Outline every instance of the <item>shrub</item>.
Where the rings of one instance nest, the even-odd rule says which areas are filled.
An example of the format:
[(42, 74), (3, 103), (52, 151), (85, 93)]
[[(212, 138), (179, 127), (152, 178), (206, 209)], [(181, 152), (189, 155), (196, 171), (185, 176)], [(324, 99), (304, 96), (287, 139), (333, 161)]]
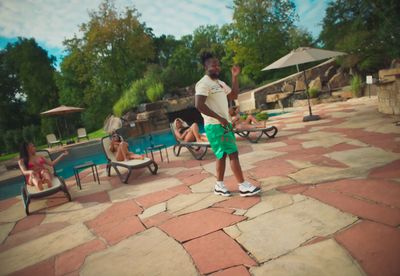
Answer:
[(360, 97), (361, 95), (362, 81), (360, 76), (355, 74), (351, 80), (351, 90), (354, 98), (355, 97)]
[(164, 87), (162, 83), (155, 83), (147, 88), (146, 93), (147, 97), (149, 100), (152, 103), (162, 99), (162, 98), (164, 94)]
[(261, 113), (257, 113), (255, 116), (255, 118), (259, 121), (264, 121), (268, 120), (269, 116), (267, 112), (259, 112)]
[(10, 153), (19, 151), (19, 147), (23, 140), (22, 135), (22, 131), (20, 130), (10, 130), (6, 131), (3, 137), (3, 141), (5, 146), (5, 149), (7, 153)]
[(319, 92), (320, 92), (318, 88), (312, 87), (308, 89), (309, 97), (312, 98), (317, 98), (319, 94)]

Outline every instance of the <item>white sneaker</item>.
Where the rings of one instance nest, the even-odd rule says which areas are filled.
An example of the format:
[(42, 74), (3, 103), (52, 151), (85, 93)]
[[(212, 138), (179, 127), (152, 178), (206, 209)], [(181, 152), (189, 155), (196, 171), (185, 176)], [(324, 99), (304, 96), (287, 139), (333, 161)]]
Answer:
[(215, 184), (214, 191), (215, 194), (220, 195), (227, 197), (231, 196), (231, 193), (226, 188), (224, 184)]
[(246, 181), (244, 183), (239, 185), (239, 188), (240, 196), (252, 196), (257, 194), (261, 192), (261, 190), (260, 188), (253, 185)]

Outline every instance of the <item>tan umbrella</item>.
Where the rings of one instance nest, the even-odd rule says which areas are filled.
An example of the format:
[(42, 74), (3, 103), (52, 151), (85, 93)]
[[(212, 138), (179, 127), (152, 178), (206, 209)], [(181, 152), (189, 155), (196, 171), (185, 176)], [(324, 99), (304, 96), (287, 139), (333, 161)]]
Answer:
[[(59, 115), (64, 117), (65, 127), (68, 133), (68, 129), (66, 120), (64, 116), (63, 115), (71, 113), (81, 112), (85, 109), (84, 108), (61, 105), (61, 106), (55, 108), (50, 110), (39, 113), (42, 115), (51, 116), (57, 116)], [(61, 139), (61, 134), (57, 123), (57, 126), (59, 134), (59, 138)]]
[[(273, 63), (262, 69), (262, 71), (281, 68), (296, 65), (297, 70), (299, 73), (299, 69), (298, 65), (301, 64), (326, 59), (343, 55), (346, 55), (346, 53), (342, 52), (319, 49), (307, 47), (299, 47), (283, 57)], [(304, 80), (306, 88), (306, 93), (308, 101), (309, 112), (309, 116), (305, 116), (302, 121), (311, 121), (318, 120), (321, 118), (317, 115), (313, 115), (312, 113), (309, 95), (308, 92), (308, 86), (305, 73), (305, 70), (303, 70)]]

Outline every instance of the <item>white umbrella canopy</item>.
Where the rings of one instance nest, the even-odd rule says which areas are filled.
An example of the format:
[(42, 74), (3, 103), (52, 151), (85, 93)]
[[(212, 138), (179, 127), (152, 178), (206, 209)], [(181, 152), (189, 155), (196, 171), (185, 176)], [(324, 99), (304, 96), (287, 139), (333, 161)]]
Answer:
[[(342, 52), (326, 50), (308, 47), (300, 47), (293, 50), (289, 53), (266, 67), (261, 70), (264, 71), (273, 69), (277, 69), (286, 67), (296, 65), (298, 73), (299, 71), (298, 65), (300, 64), (322, 60), (343, 55), (346, 55), (346, 53)], [(303, 117), (303, 122), (319, 120), (321, 118), (317, 115), (313, 115), (312, 112), (308, 90), (308, 86), (306, 78), (305, 72), (303, 69), (304, 81), (305, 85), (309, 111), (309, 115)]]
[(326, 59), (343, 55), (347, 54), (343, 52), (324, 50), (315, 48), (305, 47), (300, 47), (293, 50), (288, 54), (279, 59), (273, 63), (262, 69), (262, 71), (281, 68), (316, 61)]
[(70, 113), (80, 112), (84, 110), (84, 108), (74, 107), (67, 106), (63, 105), (60, 106), (50, 110), (39, 113), (42, 115), (46, 115), (50, 116), (55, 115), (61, 115), (65, 114)]
[[(85, 109), (84, 108), (61, 105), (61, 106), (54, 108), (50, 110), (45, 111), (40, 113), (41, 115), (50, 116), (56, 116), (60, 115), (60, 116), (64, 117), (65, 129), (68, 136), (68, 128), (65, 116), (63, 116), (63, 115), (71, 113), (81, 112)], [(56, 122), (60, 140), (61, 138), (61, 132), (58, 124), (56, 120)]]

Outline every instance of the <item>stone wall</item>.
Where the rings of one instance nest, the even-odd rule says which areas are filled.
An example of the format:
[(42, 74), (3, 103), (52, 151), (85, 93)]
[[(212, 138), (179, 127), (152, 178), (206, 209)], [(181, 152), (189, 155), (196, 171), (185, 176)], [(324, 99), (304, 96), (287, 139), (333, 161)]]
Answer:
[(379, 85), (378, 100), (378, 110), (383, 113), (388, 114), (396, 115), (400, 115), (400, 78), (396, 78), (395, 80), (381, 82)]

